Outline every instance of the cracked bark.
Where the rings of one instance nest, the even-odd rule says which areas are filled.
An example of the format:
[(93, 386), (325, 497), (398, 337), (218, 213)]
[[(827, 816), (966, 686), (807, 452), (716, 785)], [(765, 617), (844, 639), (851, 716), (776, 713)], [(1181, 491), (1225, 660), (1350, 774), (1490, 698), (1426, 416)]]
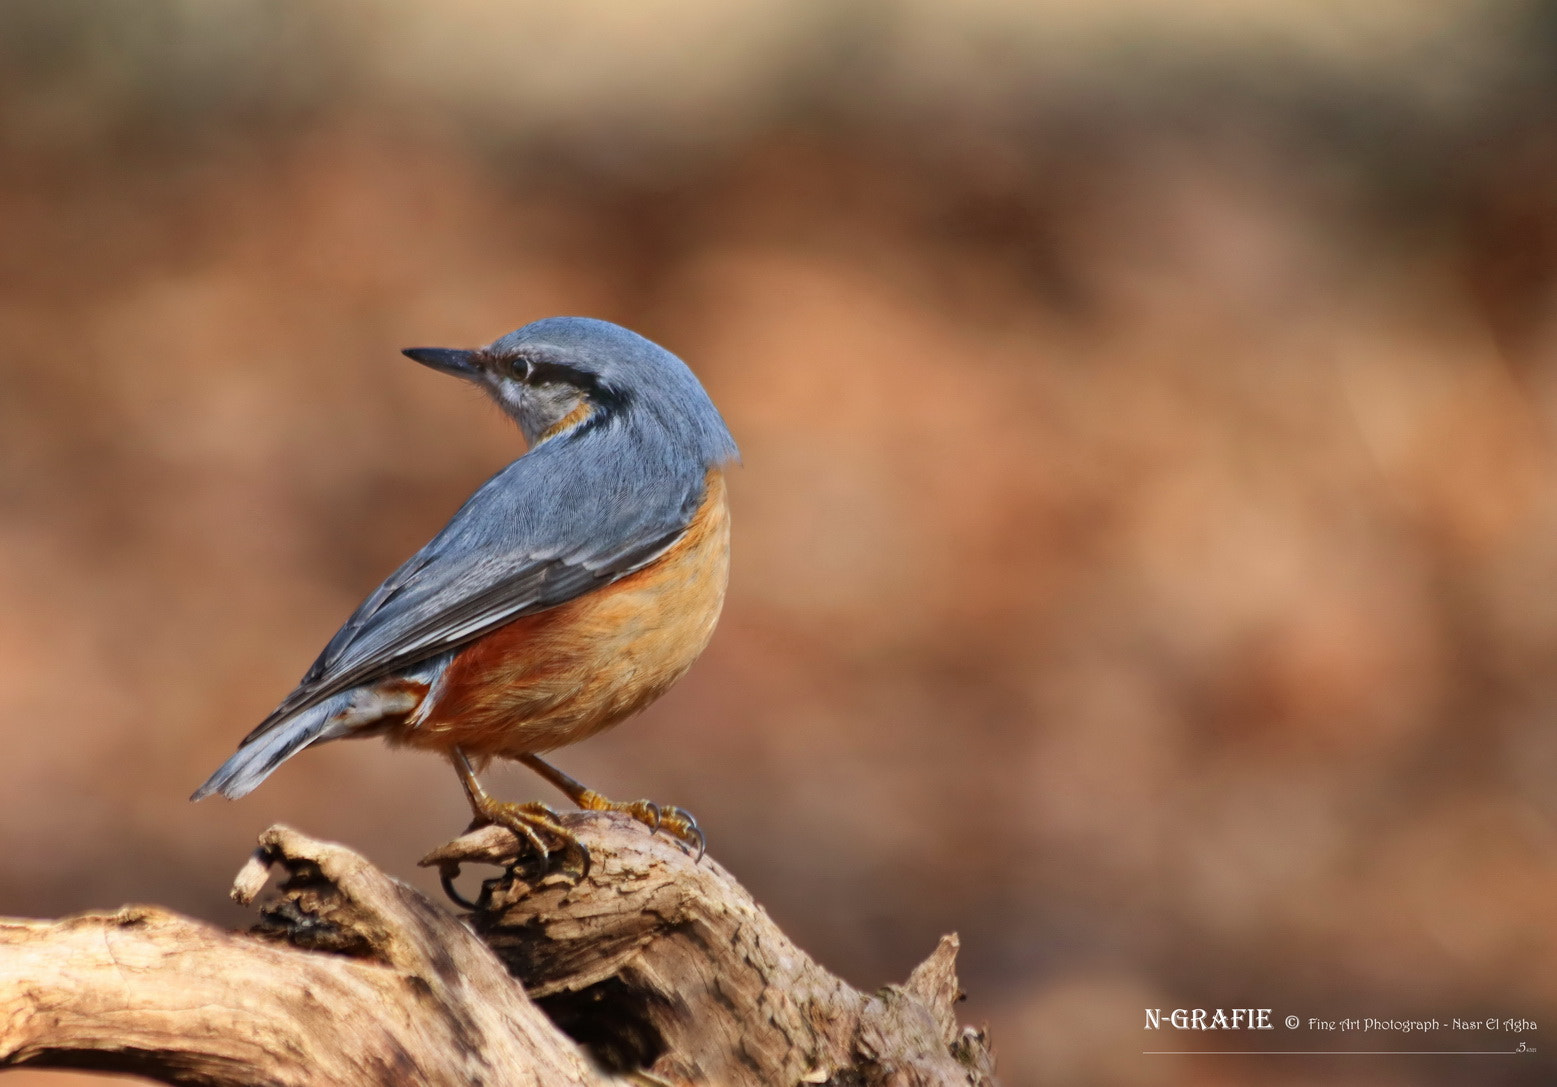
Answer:
[(380, 871), (352, 850), (278, 826), (267, 830), (232, 890), (239, 902), (254, 903), (277, 866), (285, 875), (249, 933), (230, 933), (158, 908), (135, 906), (54, 921), (0, 920), (0, 1068), (31, 1065), (133, 1072), (169, 1083), (212, 1085), (522, 1084), (543, 1087), (634, 1082), (752, 1087), (791, 1084), (993, 1087), (993, 1060), (985, 1035), (957, 1024), (956, 936), (947, 936), (906, 982), (869, 994), (854, 990), (799, 951), (739, 884), (710, 858), (695, 865), (679, 848), (624, 816), (581, 812), (564, 817), (595, 857), (590, 877), (573, 886), (554, 877), (531, 884), (507, 869), (517, 846), (509, 831), (487, 826), (445, 845), (425, 859), (452, 881), (465, 865), (495, 865), (504, 871), (484, 882), (468, 913), (455, 914)]

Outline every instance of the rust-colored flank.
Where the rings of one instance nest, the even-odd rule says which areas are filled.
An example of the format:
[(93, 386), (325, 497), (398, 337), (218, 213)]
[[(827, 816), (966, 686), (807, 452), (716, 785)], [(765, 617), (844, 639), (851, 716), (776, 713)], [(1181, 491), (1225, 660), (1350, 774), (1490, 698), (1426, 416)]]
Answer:
[(707, 472), (704, 499), (681, 539), (651, 564), (603, 588), (503, 626), (458, 653), (434, 688), (434, 705), (416, 715), (417, 723), (395, 729), (392, 740), (448, 753), (459, 747), (474, 758), (497, 755), (514, 758), (576, 742), (644, 708), (683, 674), (707, 645), (721, 609), (728, 577), (729, 521), (723, 474), (716, 469)]

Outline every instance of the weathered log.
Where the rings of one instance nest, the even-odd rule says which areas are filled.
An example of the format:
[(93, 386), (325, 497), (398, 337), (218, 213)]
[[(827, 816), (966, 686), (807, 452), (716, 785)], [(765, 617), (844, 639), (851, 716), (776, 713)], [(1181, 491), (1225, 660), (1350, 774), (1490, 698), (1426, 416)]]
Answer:
[(492, 826), (465, 835), (429, 856), (451, 886), (462, 864), (498, 865), (463, 917), (435, 904), (349, 850), (278, 826), (266, 831), (232, 891), (239, 902), (254, 902), (277, 865), (286, 875), (252, 931), (237, 935), (151, 906), (50, 921), (0, 920), (0, 1067), (34, 1065), (132, 1072), (171, 1083), (213, 1085), (523, 1084), (543, 1087), (621, 1082), (690, 1084), (993, 1085), (992, 1058), (983, 1034), (956, 1026), (955, 937), (947, 937), (906, 983), (867, 996), (851, 988), (800, 953), (734, 879), (709, 858), (696, 863), (674, 844), (621, 815), (578, 813), (564, 817), (594, 856), (590, 874), (575, 885), (557, 876), (527, 883), (512, 834)]

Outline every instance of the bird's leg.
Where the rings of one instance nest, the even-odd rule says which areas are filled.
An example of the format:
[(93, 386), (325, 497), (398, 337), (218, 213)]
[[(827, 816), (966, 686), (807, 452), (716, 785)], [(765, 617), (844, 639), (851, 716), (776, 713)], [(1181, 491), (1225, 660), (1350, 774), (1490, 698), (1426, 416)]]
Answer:
[(613, 801), (590, 789), (536, 755), (526, 754), (517, 758), (556, 787), (580, 808), (595, 811), (616, 811), (625, 813), (648, 826), (652, 832), (665, 831), (685, 845), (694, 849), (696, 858), (700, 860), (705, 850), (705, 837), (692, 814), (676, 806), (661, 806), (647, 800), (624, 802)]
[(589, 873), (591, 862), (588, 850), (571, 832), (561, 825), (557, 812), (541, 802), (514, 803), (495, 800), (485, 790), (476, 777), (474, 769), (463, 750), (456, 747), (449, 757), (464, 788), (475, 818), (472, 826), (493, 824), (507, 828), (514, 833), (522, 845), (527, 844), (539, 859), (542, 876), (552, 867), (554, 853), (562, 857), (559, 867), (573, 876), (575, 881), (584, 879)]

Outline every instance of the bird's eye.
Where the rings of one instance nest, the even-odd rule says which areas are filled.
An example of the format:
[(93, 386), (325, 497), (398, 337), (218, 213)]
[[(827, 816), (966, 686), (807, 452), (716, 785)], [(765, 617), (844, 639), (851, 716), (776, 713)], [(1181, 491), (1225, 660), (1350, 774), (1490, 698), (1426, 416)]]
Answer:
[(515, 355), (506, 360), (506, 366), (511, 376), (520, 381), (527, 381), (531, 374), (532, 368), (530, 362), (522, 356)]

